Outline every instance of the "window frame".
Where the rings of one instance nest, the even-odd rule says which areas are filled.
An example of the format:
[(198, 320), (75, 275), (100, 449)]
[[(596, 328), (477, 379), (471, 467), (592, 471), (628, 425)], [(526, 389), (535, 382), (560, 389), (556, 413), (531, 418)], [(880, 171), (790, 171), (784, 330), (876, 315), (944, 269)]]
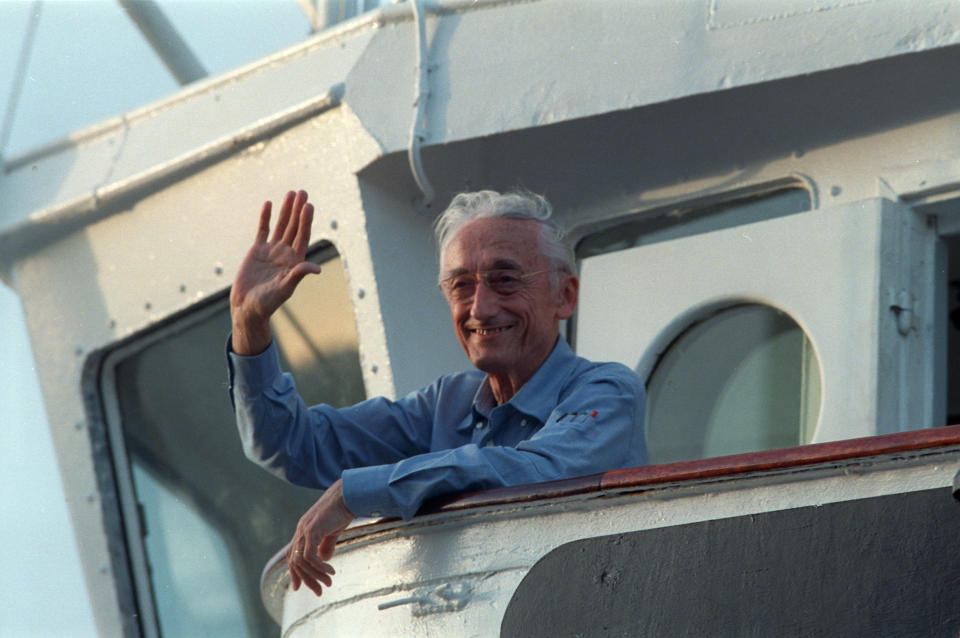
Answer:
[[(132, 334), (104, 352), (98, 361), (98, 369), (92, 374), (108, 450), (106, 463), (112, 475), (116, 499), (116, 510), (120, 520), (120, 538), (125, 550), (126, 565), (133, 590), (130, 594), (137, 610), (135, 622), (140, 638), (170, 638), (161, 632), (160, 617), (155, 594), (145, 536), (147, 529), (144, 510), (137, 497), (132, 462), (128, 451), (121, 408), (117, 370), (122, 363), (162, 341), (202, 323), (229, 308), (229, 299), (231, 287), (227, 287)], [(342, 260), (343, 256), (331, 242), (323, 240), (308, 248), (307, 259), (321, 264), (338, 257)], [(352, 298), (347, 297), (352, 313), (356, 322), (356, 306)], [(264, 474), (263, 480), (270, 481), (270, 477)]]

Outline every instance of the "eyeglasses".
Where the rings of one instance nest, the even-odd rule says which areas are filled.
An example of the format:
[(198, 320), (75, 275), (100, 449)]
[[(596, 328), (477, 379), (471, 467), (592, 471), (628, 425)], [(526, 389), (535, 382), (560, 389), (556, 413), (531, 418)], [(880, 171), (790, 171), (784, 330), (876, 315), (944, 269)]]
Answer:
[(515, 269), (494, 269), (471, 273), (464, 273), (451, 276), (440, 281), (439, 286), (446, 296), (451, 302), (462, 303), (472, 300), (475, 294), (478, 281), (482, 280), (485, 286), (500, 297), (508, 297), (526, 288), (529, 284), (529, 280), (538, 275), (554, 271), (550, 270), (543, 270), (525, 273)]

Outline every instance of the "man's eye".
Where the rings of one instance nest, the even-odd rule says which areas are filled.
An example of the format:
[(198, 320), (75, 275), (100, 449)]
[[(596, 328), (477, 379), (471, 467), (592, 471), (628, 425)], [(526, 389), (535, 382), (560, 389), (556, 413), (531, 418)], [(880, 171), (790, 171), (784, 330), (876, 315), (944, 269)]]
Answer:
[(491, 284), (499, 286), (512, 286), (517, 284), (520, 282), (520, 278), (514, 273), (504, 272), (506, 273), (497, 273), (491, 275)]
[(459, 278), (453, 279), (450, 283), (450, 288), (453, 290), (462, 290), (471, 286), (473, 282), (472, 279), (466, 278)]

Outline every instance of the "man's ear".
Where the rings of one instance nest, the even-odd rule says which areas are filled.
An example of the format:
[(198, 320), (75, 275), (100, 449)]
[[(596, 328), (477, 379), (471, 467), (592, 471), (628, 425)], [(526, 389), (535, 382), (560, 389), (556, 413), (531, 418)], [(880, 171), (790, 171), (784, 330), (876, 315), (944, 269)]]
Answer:
[(564, 320), (570, 318), (574, 312), (578, 301), (579, 281), (575, 275), (566, 275), (559, 285), (558, 294), (558, 298), (557, 319)]

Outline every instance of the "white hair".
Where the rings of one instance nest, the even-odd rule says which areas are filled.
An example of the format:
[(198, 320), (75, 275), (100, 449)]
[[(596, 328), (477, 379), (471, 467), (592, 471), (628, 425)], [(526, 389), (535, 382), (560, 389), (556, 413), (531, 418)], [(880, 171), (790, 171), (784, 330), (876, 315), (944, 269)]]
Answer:
[[(575, 275), (576, 266), (573, 248), (565, 238), (564, 230), (551, 219), (552, 207), (543, 196), (526, 191), (516, 191), (502, 194), (492, 190), (484, 190), (475, 192), (460, 193), (454, 197), (450, 204), (433, 224), (441, 263), (447, 246), (459, 230), (472, 220), (485, 217), (495, 217), (537, 221), (540, 225), (540, 254), (549, 260), (557, 271)], [(551, 279), (556, 284), (560, 279), (556, 276)]]

